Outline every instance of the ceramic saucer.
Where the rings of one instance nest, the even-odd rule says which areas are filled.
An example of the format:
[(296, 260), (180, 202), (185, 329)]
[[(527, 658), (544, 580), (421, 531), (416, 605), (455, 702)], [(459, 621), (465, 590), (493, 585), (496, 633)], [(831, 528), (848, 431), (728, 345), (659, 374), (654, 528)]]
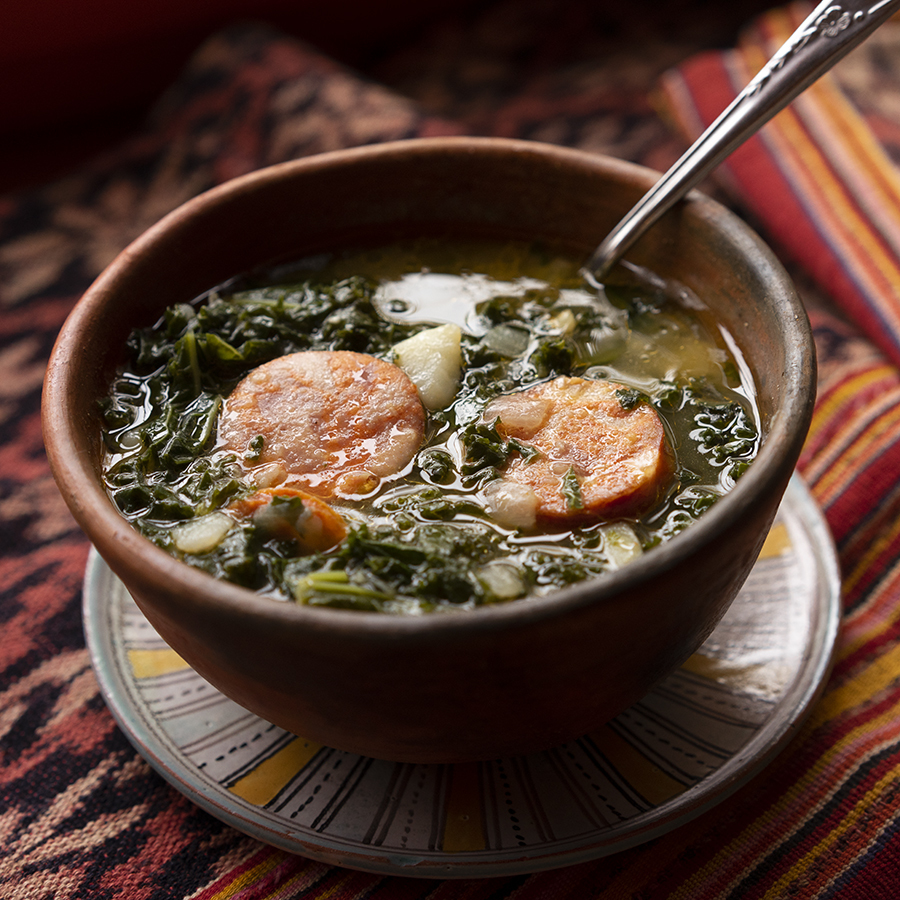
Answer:
[(640, 701), (600, 730), (541, 753), (461, 765), (417, 765), (386, 762), (328, 748), (288, 733), (248, 712), (215, 690), (167, 647), (96, 552), (90, 559), (85, 579), (84, 620), (89, 649), (107, 704), (136, 749), (174, 786), (211, 814), (259, 840), (321, 861), (374, 872), (436, 878), (509, 875), (549, 869), (607, 855), (665, 833), (721, 801), (769, 762), (791, 737), (817, 697), (827, 675), (840, 615), (838, 570), (832, 541), (821, 515), (802, 482), (795, 475), (758, 562), (729, 612), (699, 652)]

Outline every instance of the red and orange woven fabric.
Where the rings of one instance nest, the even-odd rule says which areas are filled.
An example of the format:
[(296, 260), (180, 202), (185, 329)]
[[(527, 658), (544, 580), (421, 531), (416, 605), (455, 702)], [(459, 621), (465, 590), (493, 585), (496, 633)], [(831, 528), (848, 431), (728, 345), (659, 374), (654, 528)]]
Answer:
[(211, 817), (164, 782), (128, 743), (103, 703), (83, 639), (80, 617), (81, 583), (89, 547), (60, 500), (44, 457), (39, 420), (40, 385), (54, 336), (81, 292), (124, 245), (180, 202), (230, 177), (282, 160), (344, 146), (423, 135), (477, 133), (564, 143), (664, 168), (731, 99), (810, 7), (778, 9), (751, 23), (735, 49), (714, 51), (724, 32), (675, 29), (683, 4), (661, 4), (655, 30), (597, 4), (506, 0), (441, 24), (372, 66), (365, 77), (266, 27), (244, 26), (212, 37), (160, 103), (140, 135), (64, 180), (0, 199), (0, 745), (0, 896), (7, 900), (47, 898), (175, 898), (265, 900), (301, 897), (341, 900), (497, 900), (838, 898), (849, 900), (892, 900), (900, 895), (900, 174), (900, 23), (891, 22), (730, 160), (708, 187), (760, 229), (795, 275), (815, 327), (820, 371), (819, 401), (800, 467), (836, 538), (843, 574), (844, 615), (833, 672), (813, 713), (775, 761), (727, 801), (665, 836), (610, 857), (536, 875), (442, 882), (380, 876), (326, 865), (261, 844)]

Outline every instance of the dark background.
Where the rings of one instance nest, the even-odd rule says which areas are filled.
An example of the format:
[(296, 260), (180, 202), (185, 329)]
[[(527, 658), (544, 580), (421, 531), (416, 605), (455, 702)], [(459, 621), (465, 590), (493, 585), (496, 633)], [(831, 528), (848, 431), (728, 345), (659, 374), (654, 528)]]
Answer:
[[(0, 192), (40, 184), (67, 172), (92, 155), (130, 134), (204, 39), (221, 28), (245, 20), (265, 21), (376, 79), (390, 82), (391, 67), (385, 63), (428, 33), (464, 33), (474, 19), (490, 20), (490, 9), (498, 0), (380, 0), (313, 3), (308, 0), (37, 0), (0, 0)], [(579, 36), (598, 24), (621, 47), (633, 46), (638, 55), (660, 37), (694, 46), (714, 47), (731, 45), (740, 26), (771, 5), (763, 0), (599, 0), (558, 0), (534, 4), (535, 15), (567, 22), (573, 60), (593, 49), (579, 42)], [(522, 71), (540, 64), (537, 47), (532, 54), (517, 50)], [(429, 72), (403, 71), (406, 84)]]

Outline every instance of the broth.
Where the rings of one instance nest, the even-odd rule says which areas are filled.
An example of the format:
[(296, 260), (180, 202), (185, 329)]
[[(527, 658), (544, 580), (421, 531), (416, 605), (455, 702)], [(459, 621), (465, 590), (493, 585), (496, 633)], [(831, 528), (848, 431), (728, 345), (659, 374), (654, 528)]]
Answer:
[[(302, 603), (410, 614), (461, 609), (538, 595), (625, 566), (683, 530), (732, 487), (758, 450), (759, 433), (752, 381), (727, 334), (717, 327), (699, 299), (670, 285), (612, 284), (594, 289), (585, 283), (575, 259), (532, 245), (421, 241), (302, 262), (217, 287), (192, 305), (173, 306), (155, 326), (132, 334), (128, 358), (104, 404), (105, 482), (116, 507), (146, 536), (187, 563), (265, 594)], [(411, 377), (424, 407), (391, 437), (388, 466), (382, 449), (367, 464), (348, 459), (375, 446), (367, 435), (345, 442), (346, 466), (311, 472), (286, 469), (281, 437), (255, 430), (267, 383), (281, 367), (315, 387), (314, 366), (339, 364), (351, 385), (372, 378), (411, 413), (417, 402), (403, 385)], [(593, 493), (591, 476), (552, 448), (569, 441), (579, 415), (593, 428), (600, 411), (632, 426), (623, 441), (646, 441), (656, 467), (639, 488), (616, 498)], [(343, 394), (328, 415), (336, 421), (355, 399)], [(531, 418), (540, 409), (543, 424), (511, 427), (506, 420)], [(591, 455), (608, 440), (580, 439)], [(356, 423), (377, 405), (362, 398)], [(549, 478), (563, 499), (542, 493)]]

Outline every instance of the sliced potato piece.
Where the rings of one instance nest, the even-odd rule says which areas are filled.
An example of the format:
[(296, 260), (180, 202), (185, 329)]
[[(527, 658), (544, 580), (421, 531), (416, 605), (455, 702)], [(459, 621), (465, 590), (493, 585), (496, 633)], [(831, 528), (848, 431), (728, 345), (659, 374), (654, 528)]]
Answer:
[(396, 364), (401, 368), (416, 386), (423, 404), (429, 410), (443, 409), (452, 402), (458, 390), (461, 371), (461, 329), (455, 324), (446, 324), (425, 330), (395, 345), (394, 350)]
[(479, 579), (490, 592), (499, 600), (510, 600), (524, 595), (527, 590), (527, 586), (520, 573), (513, 565), (499, 561), (494, 561), (482, 567), (478, 572)]
[(222, 540), (235, 524), (234, 520), (226, 514), (219, 512), (212, 512), (175, 526), (172, 530), (172, 537), (176, 547), (180, 552), (196, 554), (204, 553), (214, 549)]
[(625, 523), (612, 523), (602, 529), (605, 542), (605, 549), (614, 568), (618, 569), (636, 560), (642, 555), (643, 551), (639, 538), (631, 527)]

